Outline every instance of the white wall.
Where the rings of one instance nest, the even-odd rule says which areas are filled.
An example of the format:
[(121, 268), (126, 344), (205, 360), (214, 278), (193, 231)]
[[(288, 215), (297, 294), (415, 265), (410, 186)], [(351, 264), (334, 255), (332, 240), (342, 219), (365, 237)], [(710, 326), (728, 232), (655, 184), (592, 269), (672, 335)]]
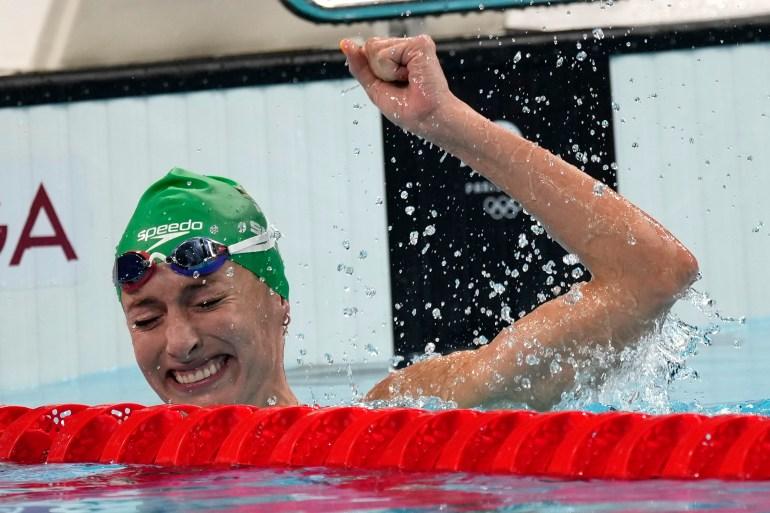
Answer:
[[(725, 316), (747, 317), (746, 325), (722, 321), (711, 347), (703, 347), (688, 363), (699, 375), (701, 380), (677, 383), (673, 397), (710, 404), (768, 398), (770, 350), (766, 340), (770, 334), (770, 273), (768, 269), (770, 250), (770, 209), (767, 198), (770, 184), (770, 43), (757, 44), (618, 56), (611, 59), (612, 97), (619, 107), (614, 113), (615, 143), (619, 167), (618, 180), (620, 191), (664, 224), (693, 251), (699, 261), (703, 278), (694, 287), (709, 294), (716, 301), (716, 310)], [(702, 327), (711, 322), (685, 302), (679, 302), (677, 313)]]
[(770, 186), (770, 65), (770, 43), (744, 44), (746, 45), (618, 56), (611, 59), (612, 98), (619, 108), (614, 113), (615, 143), (619, 167), (618, 182), (620, 191), (657, 218), (695, 252), (704, 278), (695, 286), (710, 292), (726, 312), (755, 318), (770, 317), (768, 258), (770, 251), (770, 210), (766, 201)]
[[(0, 256), (0, 390), (31, 387), (101, 370), (133, 364), (133, 353), (110, 279), (114, 247), (143, 189), (173, 166), (232, 177), (243, 183), (284, 235), (280, 243), (292, 289), (292, 322), (286, 352), (288, 366), (295, 365), (300, 349), (306, 350), (305, 363), (325, 363), (326, 351), (338, 362), (345, 357), (355, 361), (388, 359), (392, 354), (389, 271), (385, 205), (377, 200), (384, 197), (381, 123), (379, 115), (351, 79), (297, 85), (285, 85), (21, 108), (0, 109), (0, 225), (8, 225), (8, 239)], [(69, 262), (60, 247), (29, 248), (18, 267), (9, 265), (33, 197), (42, 182), (79, 259)], [(46, 215), (40, 215), (32, 235), (49, 235), (53, 232)], [(380, 353), (374, 358), (366, 348), (369, 343)], [(354, 316), (343, 315), (344, 308), (357, 308)], [(353, 269), (353, 274), (338, 271), (339, 264)]]

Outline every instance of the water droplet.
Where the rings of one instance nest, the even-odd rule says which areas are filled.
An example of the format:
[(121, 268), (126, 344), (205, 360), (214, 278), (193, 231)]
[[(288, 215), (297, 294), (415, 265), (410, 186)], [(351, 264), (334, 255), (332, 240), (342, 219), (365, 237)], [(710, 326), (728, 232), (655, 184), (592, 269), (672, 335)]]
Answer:
[(578, 267), (572, 270), (571, 275), (574, 279), (578, 279), (583, 276), (584, 273), (582, 269)]
[(414, 212), (415, 211), (415, 207), (413, 206), (408, 206), (405, 208), (405, 212), (406, 214), (411, 216)]
[(758, 233), (762, 228), (764, 226), (763, 221), (760, 221), (756, 226), (752, 228), (752, 232), (754, 233)]
[(334, 362), (334, 360), (331, 354), (329, 353), (324, 353), (324, 359), (326, 360), (327, 364), (332, 365)]
[(200, 277), (200, 272), (198, 271), (194, 271), (192, 275), (193, 278), (196, 279)]
[(556, 265), (554, 261), (550, 260), (546, 263), (546, 264), (541, 267), (543, 271), (550, 275), (554, 273), (554, 266)]
[(733, 340), (733, 346), (735, 349), (739, 349), (741, 348), (743, 344), (743, 340), (739, 338), (737, 338)]
[(580, 263), (580, 261), (578, 255), (571, 253), (567, 253), (569, 254), (564, 255), (562, 259), (563, 262), (568, 265), (575, 265), (579, 263)]
[(636, 245), (637, 241), (633, 234), (631, 233), (629, 233), (627, 239), (628, 244), (634, 246), (632, 245)]
[(440, 309), (438, 308), (434, 308), (432, 311), (433, 318), (436, 319), (440, 319), (442, 318)]
[(513, 58), (513, 63), (515, 64), (519, 62), (521, 60), (522, 56), (521, 52), (519, 51), (517, 51)]
[(602, 128), (606, 128), (610, 125), (609, 124), (608, 120), (602, 120), (601, 122), (601, 126)]
[(274, 396), (270, 396), (267, 400), (267, 405), (270, 406), (275, 406), (277, 403), (277, 398)]
[(593, 194), (598, 197), (604, 196), (603, 195), (607, 187), (606, 184), (597, 181), (593, 186)]
[(559, 373), (562, 369), (560, 364), (554, 359), (555, 360), (552, 360), (549, 366), (549, 368), (551, 375), (555, 375)]
[(343, 248), (347, 250), (349, 250), (351, 245), (349, 240), (343, 240), (342, 243)]
[(518, 245), (521, 249), (522, 248), (526, 247), (528, 245), (528, 241), (526, 235), (522, 233), (520, 233), (518, 239)]
[(375, 201), (376, 206), (377, 205), (381, 205), (383, 204), (383, 200), (382, 197), (377, 197)]
[(400, 193), (401, 200), (402, 199), (407, 199), (408, 197), (408, 191), (404, 190)]
[(225, 273), (228, 278), (232, 278), (234, 276), (235, 272), (234, 267), (232, 266), (228, 266)]
[(531, 353), (526, 356), (525, 360), (528, 365), (537, 365), (540, 361), (539, 357), (534, 354)]
[(521, 387), (524, 389), (530, 389), (531, 387), (531, 382), (529, 378), (525, 377), (521, 379)]
[(346, 307), (344, 308), (343, 309), (343, 315), (346, 317), (351, 317), (355, 316), (358, 312), (358, 311), (357, 307)]
[(429, 225), (425, 227), (423, 234), (425, 236), (429, 236), (434, 235), (436, 231), (435, 226), (436, 225)]
[(209, 230), (212, 235), (214, 235), (218, 233), (219, 229), (218, 225), (211, 225), (211, 226), (209, 229)]
[(192, 185), (192, 181), (190, 180), (189, 179), (186, 183), (186, 184), (188, 187)]
[(368, 254), (366, 250), (362, 249), (359, 253), (358, 258), (362, 260), (367, 258)]
[(247, 224), (244, 222), (242, 221), (238, 223), (237, 228), (238, 232), (241, 233), (245, 233), (247, 229)]
[(604, 34), (603, 30), (600, 28), (594, 28), (592, 32), (594, 38), (598, 40), (599, 40), (603, 39), (605, 35)]
[(410, 245), (415, 245), (418, 243), (419, 233), (416, 231), (412, 231), (410, 234), (410, 239), (409, 241)]
[(531, 231), (537, 235), (541, 235), (545, 232), (544, 228), (538, 223), (536, 223), (531, 226)]
[(435, 345), (433, 342), (429, 342), (425, 345), (424, 352), (426, 355), (430, 355), (434, 354), (435, 350)]
[(587, 54), (586, 52), (581, 50), (581, 51), (577, 53), (576, 58), (577, 60), (582, 62), (583, 61), (587, 58)]
[(380, 355), (378, 350), (375, 346), (370, 343), (365, 345), (364, 349), (372, 356), (376, 356)]
[(562, 66), (564, 62), (564, 58), (561, 56), (559, 56), (556, 62), (556, 66), (557, 68)]
[(360, 148), (356, 147), (353, 150), (353, 155), (356, 156), (360, 155), (361, 151)]
[(376, 289), (375, 289), (371, 287), (366, 287), (365, 290), (365, 295), (370, 298), (375, 296), (376, 294)]

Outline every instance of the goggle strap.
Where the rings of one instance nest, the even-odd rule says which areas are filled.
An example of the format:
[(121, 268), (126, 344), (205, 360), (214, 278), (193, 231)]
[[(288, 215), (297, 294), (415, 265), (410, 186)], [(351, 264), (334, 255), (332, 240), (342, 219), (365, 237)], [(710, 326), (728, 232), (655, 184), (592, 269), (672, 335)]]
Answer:
[(265, 232), (259, 235), (248, 238), (227, 247), (230, 254), (239, 254), (261, 252), (269, 250), (275, 246), (275, 233), (272, 228), (268, 228)]

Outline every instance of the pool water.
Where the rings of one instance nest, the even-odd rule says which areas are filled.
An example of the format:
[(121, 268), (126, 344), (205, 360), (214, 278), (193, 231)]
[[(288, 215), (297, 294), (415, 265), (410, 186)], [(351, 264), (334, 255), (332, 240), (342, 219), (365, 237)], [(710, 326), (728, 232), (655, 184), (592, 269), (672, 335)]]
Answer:
[(274, 512), (421, 512), (425, 511), (574, 512), (661, 512), (707, 511), (718, 513), (745, 511), (757, 512), (770, 511), (770, 483), (748, 483), (709, 481), (642, 481), (634, 482), (572, 481), (491, 475), (405, 473), (396, 471), (358, 472), (330, 469), (270, 469), (247, 468), (219, 469), (173, 469), (149, 466), (92, 465), (74, 464), (24, 466), (0, 464), (0, 512), (156, 512), (190, 511), (211, 512), (269, 511)]

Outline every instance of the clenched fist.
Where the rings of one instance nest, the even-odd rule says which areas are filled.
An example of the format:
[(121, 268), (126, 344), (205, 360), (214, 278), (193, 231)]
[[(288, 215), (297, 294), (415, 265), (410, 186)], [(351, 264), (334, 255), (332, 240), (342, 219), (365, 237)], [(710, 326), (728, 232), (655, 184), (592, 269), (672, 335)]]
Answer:
[(347, 39), (340, 41), (340, 47), (348, 61), (350, 72), (361, 84), (372, 101), (390, 121), (411, 132), (430, 139), (433, 131), (441, 124), (450, 104), (457, 100), (449, 90), (445, 76), (438, 61), (435, 44), (428, 35), (407, 38), (369, 38), (362, 47)]

